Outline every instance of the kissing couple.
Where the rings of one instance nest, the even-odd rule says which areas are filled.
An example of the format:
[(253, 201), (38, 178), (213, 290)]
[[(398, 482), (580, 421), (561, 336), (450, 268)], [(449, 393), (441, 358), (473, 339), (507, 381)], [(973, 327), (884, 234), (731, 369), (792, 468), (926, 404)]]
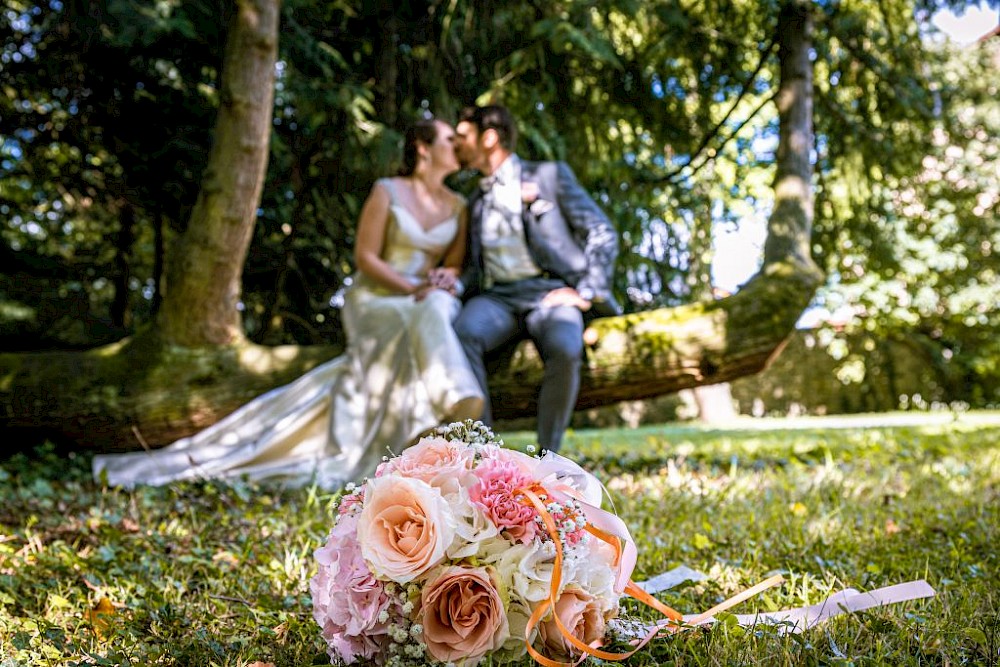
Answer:
[[(355, 273), (346, 294), (341, 318), (348, 339), (347, 351), (291, 382), (256, 398), (208, 428), (154, 451), (96, 456), (92, 467), (96, 479), (106, 475), (110, 485), (163, 484), (182, 479), (279, 478), (298, 484), (313, 481), (328, 489), (371, 475), (386, 454), (399, 451), (438, 425), (470, 418), (493, 424), (485, 358), (525, 336), (534, 342), (545, 368), (538, 398), (537, 443), (542, 450), (558, 451), (577, 399), (582, 364), (584, 319), (621, 313), (610, 287), (618, 246), (616, 230), (564, 162), (523, 160), (516, 154), (517, 127), (508, 109), (494, 105), (464, 108), (455, 126), (438, 119), (417, 120), (405, 133), (401, 168), (396, 176), (376, 180), (360, 212), (354, 249)], [(445, 178), (462, 168), (476, 169), (483, 176), (468, 201), (446, 185)]]

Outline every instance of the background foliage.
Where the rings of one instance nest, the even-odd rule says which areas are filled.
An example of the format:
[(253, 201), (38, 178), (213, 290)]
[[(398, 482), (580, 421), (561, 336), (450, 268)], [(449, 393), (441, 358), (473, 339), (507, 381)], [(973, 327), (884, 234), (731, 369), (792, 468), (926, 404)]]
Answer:
[[(778, 2), (577, 1), (360, 3), (284, 2), (270, 167), (244, 277), (244, 322), (251, 339), (263, 343), (339, 341), (338, 294), (350, 278), (354, 219), (373, 180), (393, 169), (404, 125), (428, 112), (450, 119), (463, 104), (496, 99), (510, 106), (522, 122), (521, 153), (529, 157), (567, 159), (614, 220), (623, 239), (616, 287), (630, 310), (667, 306), (711, 297), (713, 233), (757, 221), (769, 211), (777, 120), (772, 98), (776, 85), (775, 31)], [(119, 0), (4, 0), (0, 23), (0, 324), (0, 344), (7, 350), (86, 347), (120, 338), (149, 322), (158, 305), (160, 280), (171, 241), (186, 225), (212, 138), (228, 3), (205, 0), (130, 3)], [(839, 358), (866, 372), (867, 346), (890, 337), (918, 341), (949, 399), (980, 405), (997, 401), (1000, 376), (997, 294), (997, 135), (1000, 125), (995, 78), (997, 39), (958, 52), (926, 38), (929, 13), (952, 2), (890, 1), (815, 3), (816, 216), (813, 252), (830, 277), (817, 305), (852, 308)], [(468, 174), (453, 179), (458, 190), (470, 187)]]

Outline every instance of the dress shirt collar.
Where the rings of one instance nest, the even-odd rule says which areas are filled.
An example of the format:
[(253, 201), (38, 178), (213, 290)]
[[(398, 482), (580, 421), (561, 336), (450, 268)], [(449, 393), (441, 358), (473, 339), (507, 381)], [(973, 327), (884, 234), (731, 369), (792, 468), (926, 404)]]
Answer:
[(503, 161), (492, 175), (484, 176), (480, 181), (480, 187), (485, 191), (492, 189), (494, 185), (502, 187), (510, 183), (520, 180), (521, 164), (517, 154), (511, 154)]

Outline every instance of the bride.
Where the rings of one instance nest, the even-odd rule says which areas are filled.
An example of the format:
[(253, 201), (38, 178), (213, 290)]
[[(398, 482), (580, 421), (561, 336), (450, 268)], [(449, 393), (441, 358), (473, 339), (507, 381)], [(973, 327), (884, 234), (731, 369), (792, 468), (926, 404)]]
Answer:
[(371, 474), (384, 455), (410, 445), (421, 433), (441, 423), (479, 417), (484, 398), (451, 325), (460, 310), (458, 276), (466, 248), (467, 216), (464, 200), (444, 184), (445, 177), (459, 169), (453, 146), (454, 130), (441, 120), (421, 120), (407, 130), (400, 176), (377, 180), (363, 206), (356, 235), (354, 281), (345, 296), (342, 319), (349, 344), (345, 353), (288, 384), (258, 397), (210, 427), (155, 451), (95, 456), (93, 463), (95, 480), (105, 475), (110, 485), (163, 484), (182, 479), (252, 478), (281, 477), (297, 483), (314, 481), (328, 489)]

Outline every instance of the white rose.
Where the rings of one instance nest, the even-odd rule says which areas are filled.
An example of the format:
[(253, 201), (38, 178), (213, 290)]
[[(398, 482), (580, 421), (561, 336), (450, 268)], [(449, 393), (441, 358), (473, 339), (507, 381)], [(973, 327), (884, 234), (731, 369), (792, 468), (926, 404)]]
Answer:
[(552, 542), (532, 542), (528, 544), (512, 544), (503, 539), (504, 544), (501, 550), (492, 546), (480, 550), (480, 555), (484, 562), (491, 564), (497, 571), (502, 582), (510, 588), (511, 596), (532, 605), (549, 597), (550, 584), (554, 568), (555, 547)]
[(455, 519), (455, 537), (447, 552), (449, 559), (458, 560), (475, 556), (487, 542), (496, 538), (500, 535), (500, 528), (494, 524), (480, 507), (472, 502), (465, 488), (461, 488), (458, 492), (445, 498)]
[(620, 596), (614, 591), (616, 572), (614, 567), (615, 551), (610, 545), (589, 535), (586, 540), (564, 552), (564, 584), (572, 584), (586, 591), (596, 599), (601, 608), (602, 613), (607, 614), (617, 612)]

